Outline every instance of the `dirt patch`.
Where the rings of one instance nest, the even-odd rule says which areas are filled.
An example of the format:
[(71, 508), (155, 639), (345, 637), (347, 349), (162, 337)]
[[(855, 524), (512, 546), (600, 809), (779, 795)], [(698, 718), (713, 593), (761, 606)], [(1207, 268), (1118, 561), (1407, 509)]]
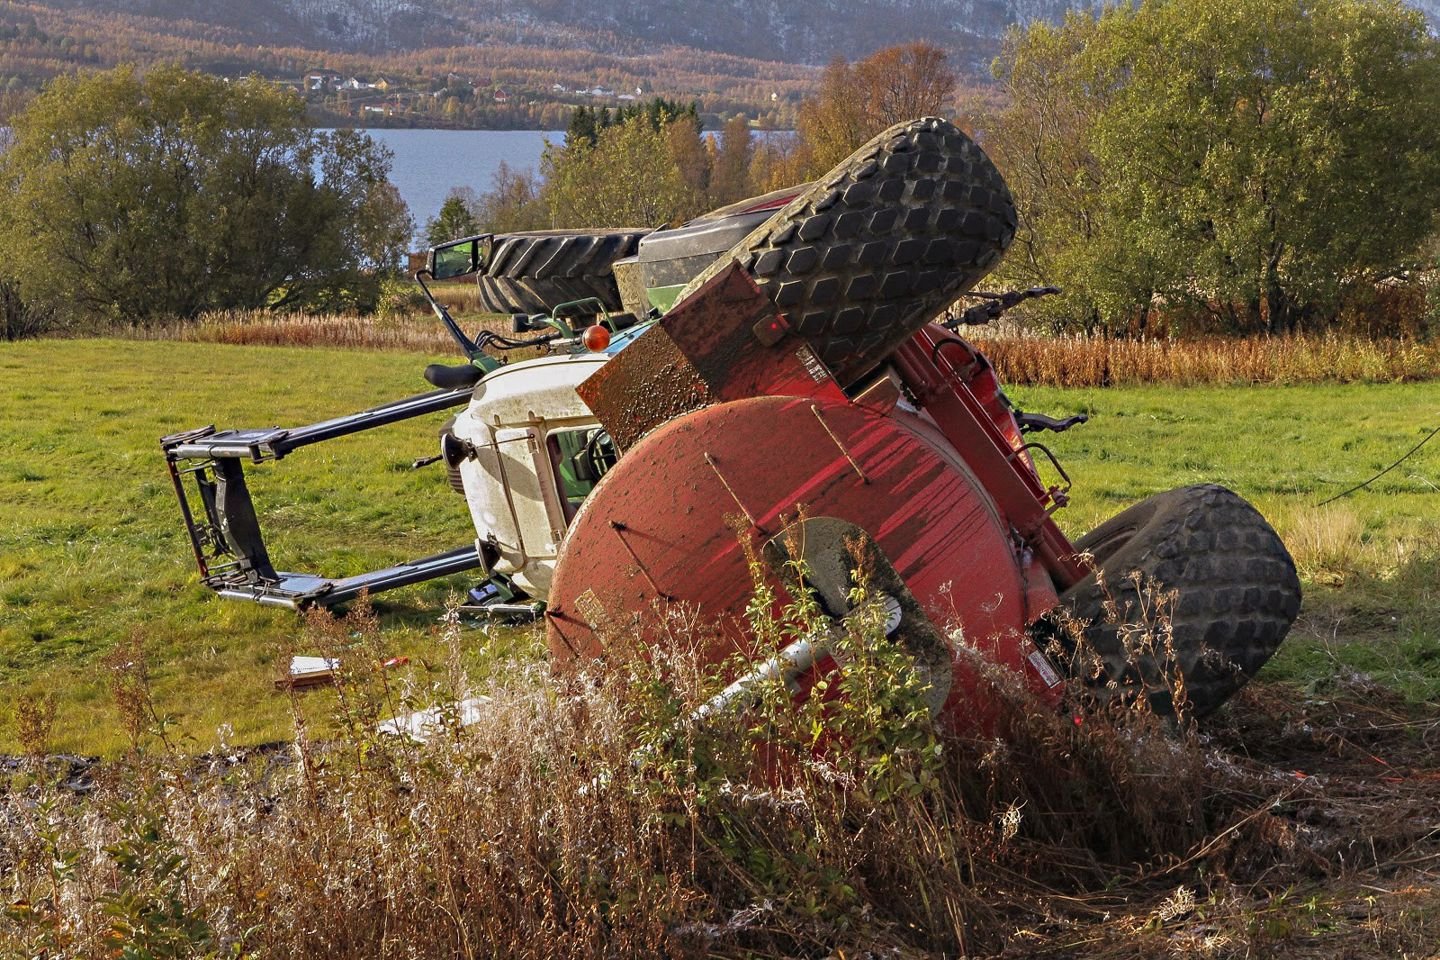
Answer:
[(1062, 916), (1016, 938), (1003, 956), (1131, 957), (1139, 956), (1440, 958), (1440, 706), (1412, 704), (1359, 676), (1339, 679), (1331, 696), (1304, 699), (1288, 684), (1251, 684), (1208, 724), (1198, 743), (1211, 770), (1209, 804), (1229, 808), (1187, 858), (1143, 865), (1102, 891), (1079, 891), (1054, 898)]

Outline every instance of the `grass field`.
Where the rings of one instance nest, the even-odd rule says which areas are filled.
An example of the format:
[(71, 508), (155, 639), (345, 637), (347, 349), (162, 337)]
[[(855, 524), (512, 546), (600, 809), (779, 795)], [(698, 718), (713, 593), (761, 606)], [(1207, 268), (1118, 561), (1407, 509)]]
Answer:
[[(163, 434), (212, 422), (228, 427), (306, 423), (426, 389), (419, 372), (439, 355), (189, 343), (83, 340), (0, 344), (0, 703), (27, 692), (55, 694), (58, 707), (51, 747), (71, 752), (113, 753), (124, 746), (100, 659), (119, 642), (139, 637), (147, 646), (158, 705), (201, 750), (215, 743), (217, 727), (229, 723), (236, 743), (289, 737), (289, 709), (271, 687), (277, 664), (299, 634), (294, 614), (214, 599), (198, 583), (156, 440)], [(1060, 519), (1075, 534), (1149, 493), (1186, 483), (1220, 481), (1255, 501), (1291, 544), (1307, 586), (1306, 608), (1294, 634), (1266, 676), (1314, 687), (1353, 667), (1416, 699), (1440, 696), (1440, 440), (1368, 489), (1322, 510), (1315, 503), (1387, 466), (1440, 421), (1440, 388), (1418, 383), (1244, 387), (1023, 388), (1011, 392), (1021, 407), (1056, 414), (1085, 410), (1093, 421), (1048, 442), (1076, 482), (1072, 505)], [(439, 415), (297, 453), (290, 461), (253, 470), (252, 488), (277, 564), (286, 569), (350, 573), (464, 543), (473, 536), (462, 500), (450, 491), (437, 467), (411, 472), (410, 461), (433, 452)], [(437, 656), (436, 614), (452, 584), (436, 583), (384, 595), (378, 604), (387, 648), (419, 659)], [(494, 630), (474, 633), (475, 668), (535, 655), (536, 643), (526, 631)], [(0, 723), (0, 751), (15, 749), (13, 726)]]

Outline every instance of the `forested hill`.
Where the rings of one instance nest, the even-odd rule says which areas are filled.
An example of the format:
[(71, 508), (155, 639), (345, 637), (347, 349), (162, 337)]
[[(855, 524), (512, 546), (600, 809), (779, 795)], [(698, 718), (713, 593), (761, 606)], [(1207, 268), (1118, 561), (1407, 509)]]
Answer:
[[(0, 124), (55, 76), (126, 64), (172, 63), (225, 78), (257, 74), (301, 91), (317, 124), (557, 129), (577, 104), (609, 107), (655, 95), (698, 103), (713, 121), (739, 112), (772, 129), (793, 126), (800, 101), (815, 91), (820, 66), (839, 56), (854, 60), (895, 44), (924, 39), (945, 49), (964, 86), (983, 84), (1007, 27), (1041, 19), (1059, 21), (1069, 9), (1093, 9), (1101, 0), (0, 0)], [(1440, 0), (1416, 0), (1433, 24), (1440, 15)]]
[(1039, 18), (1059, 19), (1067, 8), (1097, 5), (1091, 0), (709, 0), (321, 0), (59, 0), (50, 5), (77, 11), (145, 18), (158, 30), (225, 32), (238, 41), (370, 54), (501, 40), (544, 46), (562, 45), (607, 52), (647, 45), (677, 45), (753, 58), (801, 64), (823, 64), (838, 54), (854, 59), (891, 44), (926, 38), (956, 52), (966, 66), (987, 63), (1006, 26)]
[[(153, 30), (234, 42), (371, 54), (500, 42), (525, 46), (587, 50), (599, 53), (631, 53), (658, 45), (675, 45), (750, 58), (797, 64), (823, 64), (837, 55), (855, 59), (887, 45), (925, 39), (952, 50), (961, 69), (983, 71), (1006, 27), (1039, 19), (1060, 20), (1068, 9), (1096, 9), (1100, 0), (53, 0), (46, 6), (102, 16), (117, 14), (143, 20)], [(1433, 22), (1440, 21), (1440, 0), (1413, 0)]]

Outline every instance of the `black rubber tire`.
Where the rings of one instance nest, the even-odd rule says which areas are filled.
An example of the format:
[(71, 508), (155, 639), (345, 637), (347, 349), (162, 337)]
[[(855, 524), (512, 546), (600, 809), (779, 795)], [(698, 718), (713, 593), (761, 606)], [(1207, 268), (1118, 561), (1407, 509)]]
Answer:
[(486, 268), (478, 277), (479, 298), (486, 311), (500, 313), (543, 313), (562, 303), (597, 296), (610, 312), (624, 309), (613, 276), (613, 261), (635, 254), (640, 239), (649, 231), (642, 229), (619, 229), (603, 231), (538, 231), (494, 236)]
[(998, 170), (978, 146), (954, 125), (934, 117), (893, 126), (867, 143), (702, 271), (682, 292), (681, 299), (737, 260), (822, 358), (841, 385), (851, 385), (982, 278), (998, 262), (1014, 236), (1017, 220), (1013, 199)]
[[(1162, 654), (1128, 652), (1120, 630), (1128, 610), (1138, 610), (1141, 598), (1133, 573), (1177, 592), (1170, 616), (1174, 669), (1183, 677), (1188, 716), (1204, 716), (1220, 706), (1264, 666), (1283, 640), (1300, 609), (1301, 589), (1293, 560), (1274, 529), (1247, 501), (1224, 487), (1210, 484), (1180, 488), (1150, 497), (1105, 522), (1075, 543), (1078, 550), (1091, 556), (1096, 570), (1061, 596), (1062, 606), (1083, 623), (1086, 642), (1103, 663), (1097, 676), (1093, 657), (1087, 659), (1063, 629), (1054, 629), (1070, 656), (1071, 674), (1084, 677), (1094, 695), (1103, 700), (1134, 695), (1142, 685), (1154, 712), (1170, 718), (1177, 713)], [(1120, 624), (1107, 617), (1106, 603), (1112, 598), (1118, 605)]]

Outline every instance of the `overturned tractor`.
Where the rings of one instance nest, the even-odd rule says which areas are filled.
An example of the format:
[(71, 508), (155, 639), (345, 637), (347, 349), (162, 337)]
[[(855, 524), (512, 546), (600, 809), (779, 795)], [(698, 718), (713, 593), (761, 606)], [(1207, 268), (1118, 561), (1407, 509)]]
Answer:
[[(861, 568), (889, 607), (888, 635), (914, 653), (934, 692), (936, 712), (958, 723), (983, 710), (964, 661), (944, 649), (959, 638), (1051, 700), (1067, 674), (1082, 674), (1099, 691), (1145, 691), (1158, 713), (1176, 711), (1167, 674), (1179, 673), (1191, 710), (1201, 715), (1219, 706), (1270, 658), (1299, 610), (1300, 590), (1292, 560), (1271, 527), (1245, 500), (1218, 486), (1189, 487), (1150, 497), (1072, 544), (1051, 516), (1066, 503), (1069, 480), (1056, 458), (1030, 435), (1076, 424), (1020, 412), (1010, 404), (986, 359), (954, 331), (963, 322), (983, 322), (1019, 298), (989, 301), (949, 319), (944, 311), (997, 264), (1016, 231), (1015, 207), (1001, 176), (977, 145), (944, 120), (925, 119), (887, 129), (816, 183), (608, 249), (607, 276), (622, 252), (645, 288), (622, 315), (603, 297), (547, 306), (543, 314), (517, 318), (515, 338), (484, 331), (472, 339), (432, 300), (466, 357), (464, 365), (426, 369), (434, 391), (353, 415), (295, 429), (191, 431), (162, 440), (204, 583), (224, 596), (292, 607), (341, 604), (357, 595), (471, 570), (485, 581), (472, 594), (478, 612), (543, 615), (550, 653), (559, 663), (638, 655), (665, 643), (668, 610), (705, 621), (716, 662), (739, 649), (776, 662), (793, 678), (834, 668), (821, 641), (776, 651), (755, 651), (744, 615), (758, 557), (780, 591), (799, 589), (787, 572), (800, 568), (826, 616), (842, 621)], [(468, 503), (477, 539), (436, 556), (345, 579), (279, 572), (271, 563), (245, 481), (243, 462), (278, 459), (305, 445), (452, 407), (465, 407), (445, 426), (438, 458)], [(1179, 592), (1170, 617), (1170, 661), (1134, 656), (1101, 609), (1111, 599), (1123, 606), (1150, 580)], [(502, 255), (514, 274), (515, 249), (543, 248), (562, 263), (567, 234), (536, 239), (471, 237), (432, 250), (430, 277), (481, 275)], [(1080, 666), (1073, 633), (1056, 625), (1072, 616), (1099, 657), (1099, 672)], [(549, 355), (503, 364), (494, 353), (540, 345)]]

